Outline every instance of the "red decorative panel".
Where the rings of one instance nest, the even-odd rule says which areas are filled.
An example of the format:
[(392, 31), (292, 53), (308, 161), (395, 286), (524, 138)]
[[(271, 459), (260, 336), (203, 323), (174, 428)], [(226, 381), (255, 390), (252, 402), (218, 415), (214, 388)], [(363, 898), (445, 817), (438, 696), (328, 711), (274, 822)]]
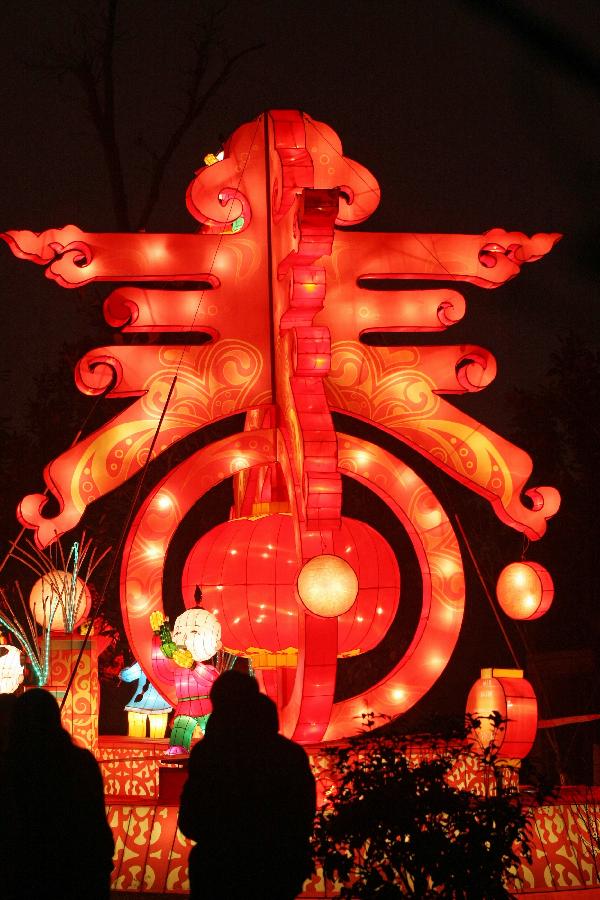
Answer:
[(515, 890), (519, 892), (538, 891), (560, 892), (570, 889), (583, 888), (597, 892), (581, 896), (600, 896), (600, 797), (596, 788), (573, 788), (563, 791), (568, 796), (550, 805), (536, 809), (532, 832), (532, 863), (522, 862), (515, 880)]
[[(98, 737), (99, 690), (98, 669), (98, 653), (97, 638), (91, 637), (87, 642), (76, 672), (68, 697), (61, 714), (63, 724), (78, 744), (96, 752)], [(61, 705), (72, 671), (76, 668), (77, 659), (83, 643), (83, 638), (74, 634), (51, 638), (49, 681), (46, 687), (57, 699)]]
[[(574, 890), (600, 891), (599, 867), (600, 799), (597, 789), (567, 788), (555, 804), (533, 809), (531, 834), (533, 859), (531, 863), (522, 862), (509, 888), (518, 896), (536, 896), (543, 893), (564, 893), (565, 898)], [(177, 806), (151, 802), (117, 802), (107, 798), (107, 814), (115, 839), (115, 866), (112, 877), (112, 888), (116, 891), (186, 894), (189, 890), (187, 859), (192, 845), (177, 829)], [(495, 779), (485, 773), (478, 755), (461, 755), (449, 777), (452, 785), (482, 794), (495, 792)], [(304, 900), (337, 897), (341, 886), (325, 879), (320, 868), (306, 881), (301, 896)], [(332, 781), (330, 758), (318, 746), (307, 748), (311, 765), (317, 781), (319, 799)], [(429, 752), (421, 745), (406, 749), (417, 761)], [(142, 752), (142, 741), (140, 747), (122, 746), (123, 753)], [(515, 787), (518, 769), (506, 770)], [(117, 752), (116, 739), (103, 739), (115, 743), (111, 752)], [(596, 896), (590, 892), (581, 896)]]
[(116, 804), (107, 806), (107, 816), (115, 838), (115, 861), (111, 886), (113, 890), (165, 893), (189, 893), (189, 883), (187, 869), (187, 859), (191, 845), (177, 829), (178, 808), (171, 806), (136, 806)]
[(107, 797), (157, 799), (159, 786), (159, 763), (168, 745), (168, 740), (140, 739), (121, 737), (100, 737), (97, 753), (104, 781), (105, 793)]

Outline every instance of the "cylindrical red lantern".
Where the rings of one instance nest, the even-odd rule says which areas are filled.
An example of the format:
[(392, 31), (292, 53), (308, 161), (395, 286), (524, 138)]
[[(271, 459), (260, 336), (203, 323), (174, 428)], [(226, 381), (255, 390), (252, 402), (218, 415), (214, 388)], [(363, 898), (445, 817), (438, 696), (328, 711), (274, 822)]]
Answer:
[(538, 563), (521, 561), (509, 564), (501, 572), (497, 582), (496, 590), (498, 601), (503, 611), (513, 619), (522, 620), (531, 620), (539, 618), (546, 613), (552, 602), (554, 595), (554, 589), (552, 579), (547, 570)]
[[(182, 588), (186, 606), (193, 606), (193, 594), (197, 583), (202, 586), (204, 606), (217, 616), (221, 624), (223, 646), (245, 654), (251, 647), (273, 653), (298, 648), (298, 607), (297, 579), (302, 566), (296, 548), (292, 516), (285, 514), (274, 514), (253, 518), (233, 519), (214, 528), (199, 540), (188, 557), (183, 573)], [(338, 656), (352, 655), (372, 649), (381, 640), (394, 618), (399, 600), (400, 577), (395, 555), (383, 537), (365, 523), (344, 517), (341, 529), (334, 536), (334, 552), (356, 575), (358, 586), (355, 600), (347, 610), (338, 616)]]
[[(471, 689), (467, 698), (466, 713), (480, 720), (480, 725), (477, 731), (477, 742), (484, 749), (494, 740), (499, 756), (508, 759), (523, 759), (531, 750), (537, 731), (537, 701), (532, 686), (523, 676), (522, 670), (514, 669), (490, 669), (481, 670), (481, 678), (477, 680)], [(489, 716), (498, 711), (503, 721), (497, 731)]]

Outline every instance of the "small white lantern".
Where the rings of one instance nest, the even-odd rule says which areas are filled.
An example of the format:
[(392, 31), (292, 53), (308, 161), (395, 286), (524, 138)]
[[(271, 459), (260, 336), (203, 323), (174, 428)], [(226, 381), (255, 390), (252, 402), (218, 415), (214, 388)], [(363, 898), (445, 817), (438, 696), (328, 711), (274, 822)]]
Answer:
[(0, 693), (5, 694), (14, 693), (23, 681), (24, 675), (24, 667), (21, 662), (21, 652), (19, 648), (9, 644), (0, 644)]
[(196, 662), (202, 662), (212, 658), (221, 647), (221, 625), (213, 614), (203, 608), (197, 607), (187, 610), (176, 618), (172, 634), (172, 641), (179, 646), (187, 648)]

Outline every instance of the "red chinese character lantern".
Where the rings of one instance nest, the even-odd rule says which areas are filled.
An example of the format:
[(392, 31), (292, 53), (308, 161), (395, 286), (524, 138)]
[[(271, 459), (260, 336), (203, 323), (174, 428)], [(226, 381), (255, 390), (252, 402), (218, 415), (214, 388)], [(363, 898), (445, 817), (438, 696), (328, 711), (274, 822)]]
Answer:
[(519, 620), (531, 620), (539, 618), (546, 613), (552, 602), (554, 595), (554, 589), (551, 577), (547, 570), (538, 563), (530, 562), (516, 562), (510, 564), (503, 569), (498, 579), (496, 590), (498, 600), (502, 609), (509, 617)]
[[(216, 422), (244, 413), (244, 430), (205, 445), (172, 469), (140, 506), (125, 543), (121, 571), (123, 621), (133, 652), (149, 678), (153, 661), (149, 614), (162, 609), (163, 562), (184, 516), (213, 487), (232, 477), (235, 498), (232, 519), (198, 540), (183, 574), (184, 601), (191, 608), (196, 583), (203, 586), (206, 604), (220, 619), (224, 646), (250, 655), (265, 690), (277, 698), (283, 733), (302, 741), (335, 740), (356, 733), (371, 709), (394, 718), (413, 706), (441, 675), (456, 645), (464, 611), (464, 582), (459, 547), (447, 514), (417, 474), (380, 444), (353, 435), (352, 419), (393, 437), (490, 502), (501, 520), (533, 540), (541, 538), (561, 499), (550, 486), (527, 487), (533, 465), (528, 455), (453, 405), (453, 396), (484, 389), (495, 377), (496, 363), (490, 352), (470, 344), (362, 341), (370, 334), (440, 332), (455, 325), (465, 313), (462, 282), (493, 290), (517, 275), (522, 265), (542, 258), (561, 236), (490, 230), (480, 235), (355, 232), (340, 227), (362, 223), (377, 207), (381, 193), (374, 175), (344, 154), (341, 140), (330, 127), (296, 110), (274, 110), (239, 128), (196, 174), (187, 194), (187, 206), (202, 228), (174, 234), (96, 234), (71, 226), (42, 232), (10, 231), (1, 235), (16, 256), (46, 267), (46, 276), (72, 290), (97, 281), (119, 283), (103, 305), (107, 324), (123, 332), (112, 345), (91, 350), (77, 365), (76, 382), (82, 393), (132, 399), (130, 405), (49, 463), (44, 478), (59, 511), (54, 515), (44, 493), (27, 494), (19, 505), (19, 518), (43, 548), (77, 525), (88, 506), (135, 477), (150, 459)], [(386, 541), (366, 525), (342, 517), (343, 477), (350, 478), (384, 502), (408, 535), (421, 573), (421, 612), (412, 638), (385, 675), (352, 697), (335, 700), (337, 659), (374, 648), (390, 626), (398, 604), (399, 570)], [(520, 600), (519, 617), (541, 616), (549, 601), (542, 588), (542, 601)], [(174, 704), (173, 685), (159, 677), (157, 687)], [(156, 337), (142, 346), (126, 337), (147, 333)], [(336, 413), (349, 418), (351, 427), (339, 432)], [(431, 287), (434, 282), (452, 282), (452, 289)]]
[[(479, 720), (480, 724), (476, 731), (477, 742), (485, 749), (493, 740), (500, 756), (507, 759), (523, 759), (530, 751), (535, 738), (537, 727), (537, 701), (532, 686), (523, 676), (522, 670), (514, 669), (496, 669), (489, 668), (481, 670), (481, 678), (477, 680), (469, 692), (465, 713)], [(496, 712), (500, 714), (502, 723), (497, 730), (491, 717)]]

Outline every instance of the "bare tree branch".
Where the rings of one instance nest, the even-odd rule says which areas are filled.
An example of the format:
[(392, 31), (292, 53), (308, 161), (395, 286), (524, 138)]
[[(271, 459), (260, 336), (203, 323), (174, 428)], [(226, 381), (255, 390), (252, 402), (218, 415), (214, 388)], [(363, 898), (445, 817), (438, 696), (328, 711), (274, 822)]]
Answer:
[[(199, 118), (209, 102), (228, 80), (244, 58), (265, 46), (261, 43), (247, 47), (232, 55), (228, 54), (222, 35), (221, 17), (227, 9), (227, 3), (207, 11), (193, 45), (194, 63), (184, 97), (185, 101), (177, 116), (178, 122), (170, 134), (162, 151), (153, 151), (141, 133), (136, 137), (136, 143), (146, 151), (150, 159), (149, 186), (138, 221), (133, 225), (120, 143), (118, 138), (116, 108), (115, 50), (118, 38), (117, 31), (119, 0), (107, 0), (102, 21), (93, 25), (76, 18), (72, 26), (75, 32), (62, 48), (50, 47), (43, 53), (44, 63), (34, 62), (32, 66), (61, 78), (70, 76), (78, 83), (83, 94), (84, 105), (97, 136), (108, 174), (116, 225), (122, 231), (142, 230), (146, 227), (159, 199), (167, 169), (186, 134)], [(215, 56), (221, 56), (218, 65), (214, 65)], [(209, 81), (211, 69), (217, 71)]]
[(118, 0), (109, 0), (108, 11), (107, 28), (103, 47), (102, 64), (102, 72), (104, 92), (104, 132), (101, 138), (110, 178), (118, 226), (126, 231), (130, 230), (130, 218), (121, 155), (116, 134), (114, 82), (114, 51)]
[(179, 124), (171, 134), (163, 151), (156, 159), (146, 202), (137, 224), (137, 230), (145, 228), (159, 198), (166, 170), (173, 156), (186, 134), (201, 115), (209, 101), (229, 78), (242, 58), (262, 48), (265, 44), (257, 44), (242, 50), (228, 59), (213, 80), (201, 91), (202, 84), (207, 66), (202, 54), (202, 46), (197, 47), (197, 60), (188, 92), (188, 103)]

